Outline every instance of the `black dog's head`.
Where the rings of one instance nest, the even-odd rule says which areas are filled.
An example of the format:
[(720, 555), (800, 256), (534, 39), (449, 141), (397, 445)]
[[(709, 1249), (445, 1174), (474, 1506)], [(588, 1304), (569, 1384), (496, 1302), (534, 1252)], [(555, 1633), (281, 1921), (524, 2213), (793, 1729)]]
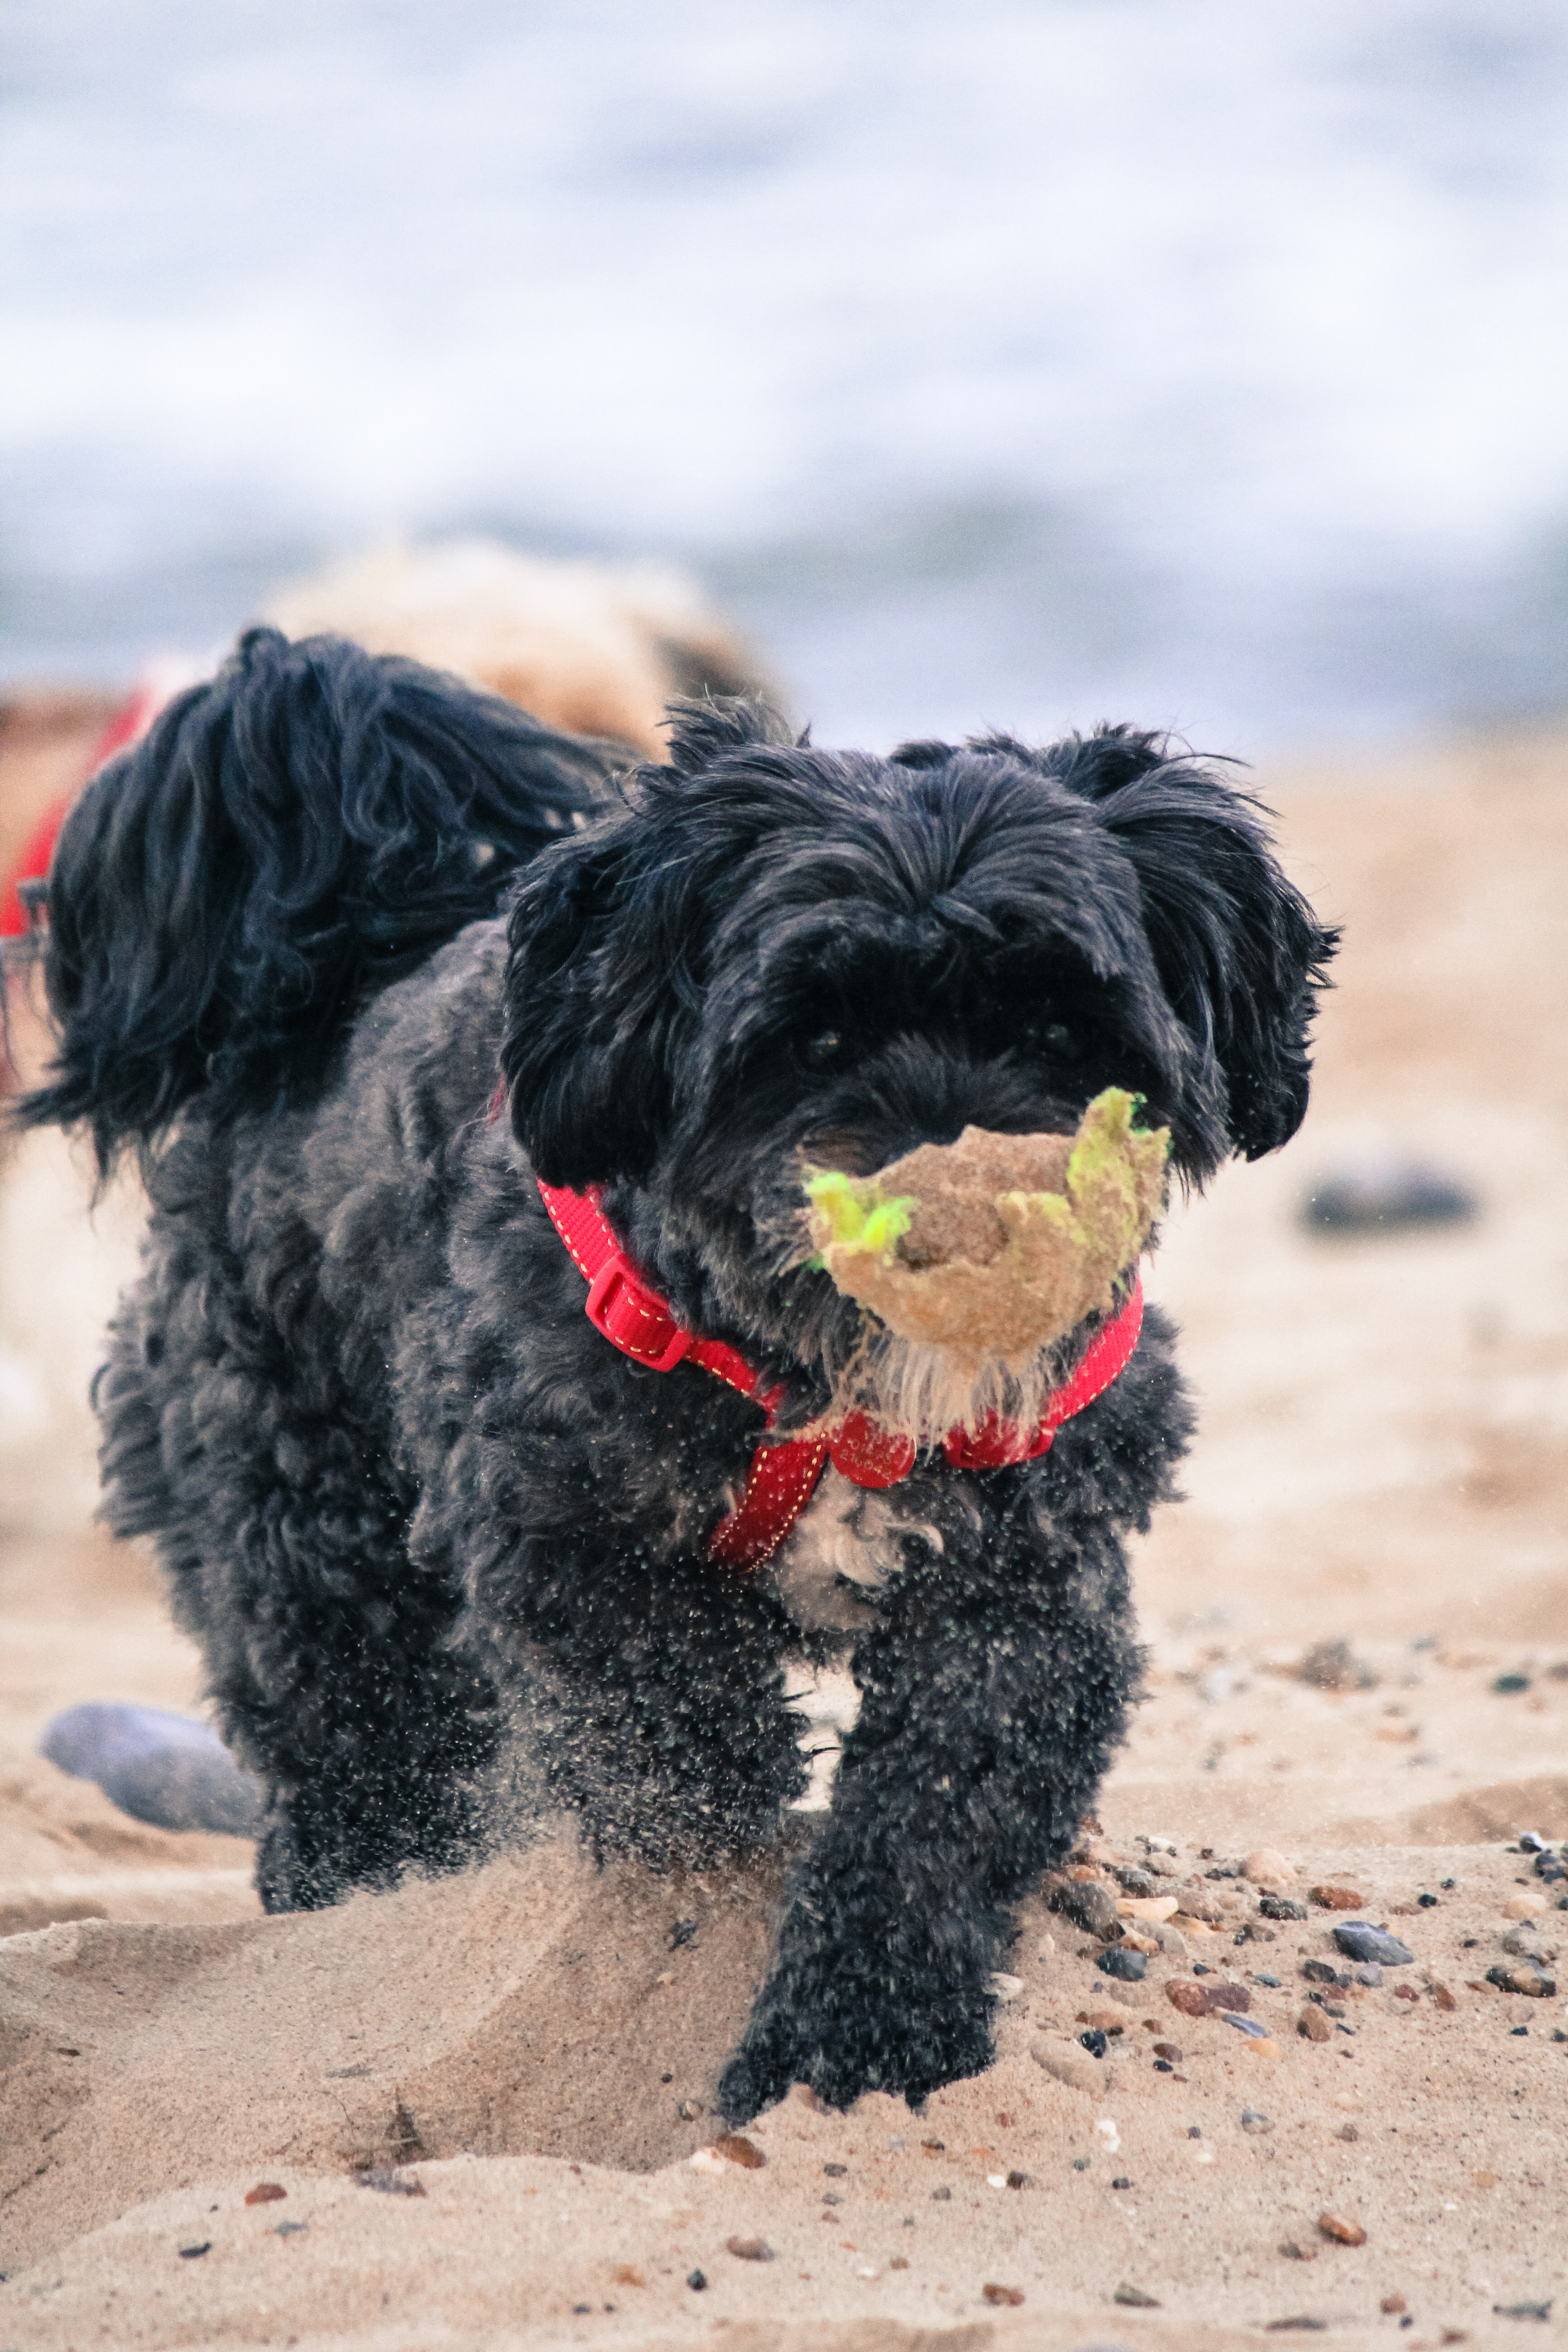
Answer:
[[(1233, 1151), (1254, 1159), (1291, 1137), (1306, 1109), (1313, 995), (1334, 944), (1275, 862), (1257, 804), (1154, 737), (1116, 728), (1035, 751), (1005, 738), (907, 745), (888, 760), (794, 742), (769, 711), (744, 704), (679, 711), (668, 767), (639, 771), (623, 813), (544, 854), (526, 877), (511, 916), (503, 1061), (516, 1132), (548, 1182), (633, 1187), (658, 1199), (662, 1229), (723, 1237), (736, 1284), (777, 1271), (761, 1241), (798, 1202), (802, 1158), (869, 1174), (923, 1141), (952, 1142), (967, 1124), (1009, 1134), (1071, 1130), (1093, 1097), (1112, 1085), (1143, 1096), (1149, 1122), (1171, 1128), (1173, 1168), (1196, 1185)], [(759, 1299), (733, 1311), (773, 1323)]]

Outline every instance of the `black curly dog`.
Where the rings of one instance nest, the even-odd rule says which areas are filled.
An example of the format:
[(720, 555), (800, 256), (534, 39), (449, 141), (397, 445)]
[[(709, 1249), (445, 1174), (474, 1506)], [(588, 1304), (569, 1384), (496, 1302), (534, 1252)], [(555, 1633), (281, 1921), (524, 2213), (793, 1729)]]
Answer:
[[(1166, 1323), (1152, 1309), (1129, 1368), (1033, 1463), (956, 1471), (932, 1444), (903, 1484), (870, 1496), (830, 1475), (768, 1571), (728, 1570), (706, 1556), (763, 1433), (759, 1405), (689, 1362), (663, 1373), (627, 1360), (584, 1319), (584, 1288), (533, 1183), (597, 1187), (620, 1240), (686, 1326), (739, 1349), (782, 1392), (773, 1427), (786, 1435), (824, 1414), (862, 1311), (777, 1244), (798, 1202), (802, 1154), (867, 1172), (963, 1129), (1066, 1132), (1108, 1085), (1142, 1093), (1184, 1184), (1284, 1143), (1304, 1115), (1312, 999), (1334, 942), (1276, 866), (1256, 805), (1157, 739), (1120, 728), (1034, 751), (1006, 739), (908, 745), (888, 759), (812, 749), (755, 705), (676, 706), (670, 762), (613, 781), (611, 755), (406, 662), (261, 630), (93, 782), (64, 829), (49, 886), (47, 974), (60, 1055), (27, 1120), (89, 1123), (102, 1165), (135, 1144), (154, 1202), (143, 1277), (121, 1311), (99, 1393), (110, 1523), (158, 1538), (180, 1621), (203, 1646), (223, 1730), (270, 1793), (258, 1883), (273, 1911), (458, 1865), (517, 1829), (518, 1795), (574, 1810), (593, 1847), (668, 1869), (765, 1845), (805, 1780), (781, 1659), (849, 1651), (861, 1703), (824, 1821), (788, 1885), (773, 1965), (721, 2088), (724, 2114), (744, 2119), (802, 2080), (840, 2107), (871, 2086), (914, 2099), (989, 2063), (994, 1971), (1022, 1895), (1068, 1848), (1121, 1731), (1138, 1666), (1121, 1539), (1168, 1493), (1192, 1424)], [(1091, 1341), (1095, 1318), (1061, 1351), (1066, 1370)]]

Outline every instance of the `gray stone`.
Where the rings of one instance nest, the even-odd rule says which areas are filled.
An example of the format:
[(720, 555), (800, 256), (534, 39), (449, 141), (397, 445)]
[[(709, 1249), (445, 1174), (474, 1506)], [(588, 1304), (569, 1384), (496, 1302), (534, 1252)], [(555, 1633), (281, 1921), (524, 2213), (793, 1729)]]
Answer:
[(1333, 1927), (1332, 1934), (1340, 1950), (1354, 1961), (1376, 1963), (1384, 1967), (1411, 1966), (1415, 1955), (1397, 1937), (1363, 1921), (1352, 1921)]

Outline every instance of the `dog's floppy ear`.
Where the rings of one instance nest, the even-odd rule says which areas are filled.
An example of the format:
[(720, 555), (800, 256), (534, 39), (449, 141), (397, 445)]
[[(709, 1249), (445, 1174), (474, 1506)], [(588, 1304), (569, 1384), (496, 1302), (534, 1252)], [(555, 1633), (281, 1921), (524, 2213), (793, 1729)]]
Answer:
[[(620, 1178), (644, 1180), (658, 1155), (673, 1109), (673, 1080), (700, 1008), (701, 971), (711, 896), (749, 845), (742, 769), (750, 754), (795, 740), (775, 712), (758, 701), (672, 702), (670, 764), (644, 768), (626, 782), (626, 810), (589, 833), (549, 850), (528, 874), (510, 913), (502, 1061), (515, 1131), (544, 1181), (575, 1189)], [(732, 764), (738, 788), (731, 793), (723, 778)]]
[(662, 928), (656, 880), (641, 873), (635, 816), (627, 815), (602, 835), (561, 845), (538, 861), (510, 910), (501, 1066), (510, 1093), (512, 1127), (543, 1181), (578, 1190), (622, 1177), (641, 1180), (651, 1167), (670, 1110), (669, 1056), (680, 1000), (656, 950)]
[(1308, 903), (1284, 875), (1274, 856), (1261, 807), (1188, 758), (1168, 758), (1163, 740), (1125, 729), (1109, 729), (1064, 747), (1051, 764), (1063, 783), (1089, 801), (1138, 873), (1150, 941), (1166, 995), (1199, 1049), (1223, 1074), (1229, 1097), (1226, 1122), (1233, 1148), (1250, 1160), (1285, 1143), (1297, 1131), (1307, 1108), (1310, 1071), (1308, 1032), (1339, 934), (1318, 924)]

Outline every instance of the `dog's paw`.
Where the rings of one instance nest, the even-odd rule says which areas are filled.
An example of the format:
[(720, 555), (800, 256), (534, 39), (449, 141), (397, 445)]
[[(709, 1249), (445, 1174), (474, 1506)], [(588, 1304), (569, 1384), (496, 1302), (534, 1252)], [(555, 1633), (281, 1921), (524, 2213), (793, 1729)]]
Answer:
[(868, 2090), (902, 2095), (915, 2107), (943, 2084), (979, 2074), (993, 2062), (988, 2000), (952, 1994), (900, 2007), (865, 1986), (837, 1985), (829, 1999), (804, 2007), (764, 1996), (743, 2039), (720, 2081), (719, 2105), (728, 2124), (742, 2124), (784, 2097), (795, 2083), (807, 2084), (828, 2107), (845, 2110)]

